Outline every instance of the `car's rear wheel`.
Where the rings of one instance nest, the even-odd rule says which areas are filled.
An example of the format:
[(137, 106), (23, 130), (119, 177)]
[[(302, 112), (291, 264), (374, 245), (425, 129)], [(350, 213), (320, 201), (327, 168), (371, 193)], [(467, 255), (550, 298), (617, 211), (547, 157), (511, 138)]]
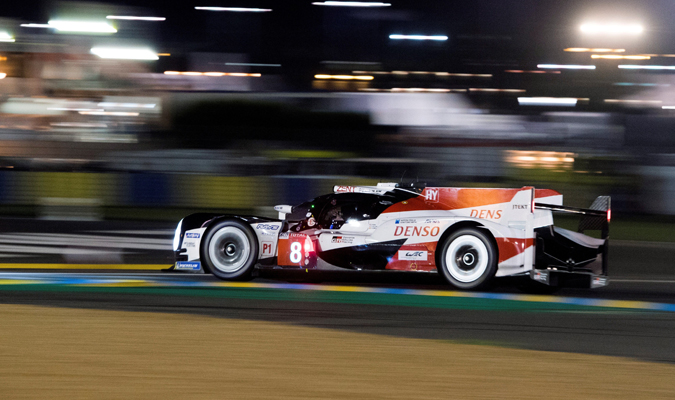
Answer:
[(205, 271), (210, 272), (218, 278), (226, 280), (240, 280), (249, 279), (257, 261), (258, 251), (257, 238), (249, 225), (237, 220), (223, 220), (208, 229), (202, 243), (200, 255), (203, 262)]
[(439, 256), (438, 270), (448, 282), (461, 289), (477, 289), (486, 286), (495, 275), (497, 267), (497, 249), (493, 242), (483, 230), (475, 228), (464, 228), (453, 233), (443, 242)]

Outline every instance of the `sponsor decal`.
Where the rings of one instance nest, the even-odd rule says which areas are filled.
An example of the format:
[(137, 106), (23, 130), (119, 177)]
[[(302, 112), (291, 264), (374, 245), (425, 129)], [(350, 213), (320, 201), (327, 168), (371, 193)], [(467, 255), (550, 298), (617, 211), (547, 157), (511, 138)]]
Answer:
[(470, 217), (480, 218), (485, 219), (500, 219), (502, 215), (502, 210), (488, 210), (484, 209), (480, 210), (476, 209), (472, 209), (470, 213)]
[(308, 219), (307, 224), (310, 227), (312, 227), (316, 225), (316, 221), (314, 217), (312, 217)]
[(425, 192), (425, 200), (429, 202), (438, 202), (439, 200), (439, 191), (436, 189), (426, 189)]
[(531, 276), (533, 280), (547, 284), (549, 281), (549, 275), (547, 271), (534, 271)]
[(177, 262), (175, 268), (177, 270), (188, 270), (197, 271), (201, 269), (201, 265), (200, 262)]
[(418, 227), (420, 226), (407, 226), (405, 227), (401, 226), (397, 226), (395, 229), (394, 236), (403, 236), (407, 237), (414, 236), (418, 236), (422, 237), (429, 236), (438, 236), (440, 233), (440, 227), (436, 226), (432, 227), (428, 226)]
[(256, 225), (256, 229), (261, 230), (273, 230), (275, 231), (279, 229), (279, 226), (276, 225), (264, 224), (261, 223)]
[(189, 241), (185, 241), (184, 243), (184, 247), (187, 248), (192, 248), (196, 247), (196, 244), (193, 242)]
[(337, 186), (334, 188), (334, 192), (339, 193), (353, 192), (355, 191), (355, 187), (351, 186)]
[(268, 255), (272, 255), (273, 249), (273, 243), (271, 242), (262, 242), (262, 254), (263, 256)]
[(331, 240), (331, 243), (338, 243), (349, 244), (353, 243), (354, 237), (342, 236), (333, 236)]
[(530, 206), (526, 204), (522, 205), (514, 204), (513, 206), (512, 204), (512, 209), (520, 210), (521, 209), (527, 210), (529, 207)]
[(196, 239), (200, 238), (200, 233), (186, 233), (185, 237), (188, 238), (192, 238)]
[(429, 252), (425, 251), (398, 250), (398, 259), (408, 261), (428, 261), (428, 253)]
[(440, 224), (440, 220), (434, 219), (427, 219), (423, 222), (426, 224)]
[(279, 235), (279, 239), (287, 239), (289, 238), (289, 234), (288, 232), (284, 232)]
[(395, 222), (395, 224), (416, 224), (417, 222), (417, 220), (415, 219), (397, 219)]
[(371, 223), (368, 225), (368, 229), (375, 229), (377, 228), (377, 224)]

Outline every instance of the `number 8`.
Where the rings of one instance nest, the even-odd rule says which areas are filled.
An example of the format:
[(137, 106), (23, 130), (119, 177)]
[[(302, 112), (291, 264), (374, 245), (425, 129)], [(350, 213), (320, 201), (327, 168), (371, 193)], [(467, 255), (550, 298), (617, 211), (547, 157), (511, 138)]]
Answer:
[(290, 261), (293, 263), (300, 263), (302, 256), (301, 249), (302, 251), (302, 245), (298, 242), (293, 242), (290, 247), (291, 249), (290, 257)]

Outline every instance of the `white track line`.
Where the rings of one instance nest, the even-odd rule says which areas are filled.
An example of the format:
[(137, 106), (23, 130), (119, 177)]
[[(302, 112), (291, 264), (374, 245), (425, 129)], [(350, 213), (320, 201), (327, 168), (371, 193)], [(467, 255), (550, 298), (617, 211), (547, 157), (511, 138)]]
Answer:
[(4, 245), (0, 244), (0, 252), (7, 253), (39, 254), (49, 254), (78, 255), (93, 254), (108, 255), (110, 254), (119, 255), (120, 251), (105, 250), (62, 247), (38, 246), (28, 246)]
[(176, 231), (172, 229), (170, 230), (99, 230), (87, 231), (85, 232), (96, 233), (120, 234), (123, 235), (136, 235), (159, 236), (173, 236)]
[(124, 248), (148, 250), (172, 250), (172, 244), (170, 240), (162, 239), (123, 238), (104, 236), (71, 235), (67, 234), (46, 235), (34, 234), (14, 234), (12, 235), (0, 234), (0, 243), (8, 244), (27, 245), (40, 245), (38, 244), (88, 247), (111, 248)]

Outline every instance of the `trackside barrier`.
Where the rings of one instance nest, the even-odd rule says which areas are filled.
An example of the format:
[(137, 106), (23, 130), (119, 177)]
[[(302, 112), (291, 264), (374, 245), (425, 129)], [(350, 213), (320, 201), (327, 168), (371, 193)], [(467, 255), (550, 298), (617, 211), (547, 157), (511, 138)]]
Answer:
[(0, 171), (0, 205), (37, 206), (40, 217), (49, 218), (68, 218), (80, 213), (87, 218), (96, 218), (101, 208), (106, 206), (206, 208), (223, 209), (243, 209), (250, 210), (257, 207), (267, 207), (281, 203), (300, 203), (318, 195), (330, 192), (335, 184), (375, 185), (377, 181), (356, 177), (308, 177), (285, 176), (281, 177), (253, 176), (240, 177), (186, 174), (88, 172), (56, 172)]

